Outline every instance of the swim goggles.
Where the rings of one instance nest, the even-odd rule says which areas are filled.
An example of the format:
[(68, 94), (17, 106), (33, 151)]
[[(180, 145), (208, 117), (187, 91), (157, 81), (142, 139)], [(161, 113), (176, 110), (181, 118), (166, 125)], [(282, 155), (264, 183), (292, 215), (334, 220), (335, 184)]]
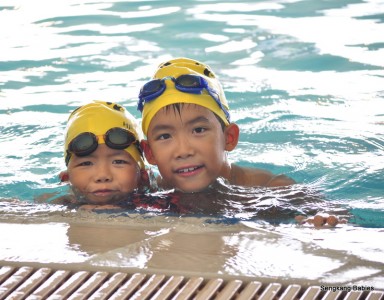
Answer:
[[(75, 154), (76, 156), (83, 157), (89, 155), (96, 150), (99, 144), (98, 140), (100, 136), (96, 136), (94, 133), (88, 132), (84, 132), (75, 137), (69, 144), (67, 152), (68, 154), (66, 158), (66, 165), (69, 162), (71, 153)], [(102, 136), (104, 140), (106, 145), (110, 148), (120, 150), (127, 148), (132, 144), (136, 142), (138, 146), (138, 142), (134, 134), (127, 130), (122, 128), (115, 127), (110, 129)]]
[(182, 92), (194, 94), (201, 94), (204, 88), (224, 112), (228, 120), (230, 119), (229, 113), (223, 106), (220, 100), (217, 92), (209, 86), (208, 81), (204, 78), (200, 76), (191, 74), (184, 74), (176, 78), (171, 76), (164, 77), (163, 79), (155, 79), (148, 82), (141, 88), (139, 95), (139, 99), (137, 109), (142, 112), (144, 107), (144, 104), (153, 100), (160, 96), (164, 92), (166, 88), (165, 80), (169, 79), (173, 81), (176, 89)]

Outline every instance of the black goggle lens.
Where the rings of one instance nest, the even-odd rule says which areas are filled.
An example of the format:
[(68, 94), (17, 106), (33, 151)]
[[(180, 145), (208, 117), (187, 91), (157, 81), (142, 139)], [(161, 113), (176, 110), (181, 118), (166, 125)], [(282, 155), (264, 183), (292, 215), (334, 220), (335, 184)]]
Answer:
[(105, 135), (105, 143), (106, 143), (108, 147), (115, 149), (124, 149), (131, 145), (132, 143), (136, 141), (136, 139), (134, 135), (130, 132), (120, 128), (111, 128)]
[[(70, 142), (69, 147), (68, 146), (69, 151), (80, 157), (89, 155), (97, 149), (98, 145), (98, 139), (96, 135), (90, 132), (86, 132), (80, 134)], [(113, 149), (121, 150), (126, 148), (136, 141), (135, 136), (130, 132), (124, 129), (120, 128), (113, 128), (108, 130), (104, 136), (105, 144), (109, 147)]]
[(69, 151), (74, 153), (78, 156), (85, 156), (95, 151), (98, 145), (97, 141), (97, 137), (93, 134), (88, 132), (79, 135), (74, 139), (73, 139), (69, 146)]

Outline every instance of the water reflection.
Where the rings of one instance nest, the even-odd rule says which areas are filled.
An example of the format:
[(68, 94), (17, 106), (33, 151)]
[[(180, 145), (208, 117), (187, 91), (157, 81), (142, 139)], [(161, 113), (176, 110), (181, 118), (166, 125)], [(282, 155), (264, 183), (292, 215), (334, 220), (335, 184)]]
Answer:
[(68, 227), (67, 231), (68, 241), (68, 245), (69, 247), (78, 251), (87, 253), (89, 257), (97, 253), (102, 253), (123, 247), (127, 245), (136, 243), (152, 236), (150, 232), (150, 226), (144, 230), (135, 228), (123, 227), (115, 227), (112, 225), (105, 224), (81, 223), (71, 223)]
[[(317, 190), (308, 186), (297, 184), (292, 186), (275, 188), (247, 188), (229, 185), (223, 180), (219, 180), (203, 191), (191, 193), (184, 193), (176, 190), (164, 191), (148, 194), (129, 194), (113, 205), (101, 206), (88, 206), (81, 203), (69, 203), (69, 207), (79, 210), (91, 211), (100, 214), (107, 214), (112, 217), (129, 216), (133, 213), (139, 213), (144, 216), (153, 214), (167, 216), (209, 218), (204, 221), (210, 223), (236, 224), (241, 221), (263, 221), (271, 224), (296, 223), (295, 216), (313, 216), (318, 213), (325, 213), (336, 214), (341, 218), (350, 217), (348, 207), (328, 200)], [(60, 198), (53, 202), (60, 203)]]

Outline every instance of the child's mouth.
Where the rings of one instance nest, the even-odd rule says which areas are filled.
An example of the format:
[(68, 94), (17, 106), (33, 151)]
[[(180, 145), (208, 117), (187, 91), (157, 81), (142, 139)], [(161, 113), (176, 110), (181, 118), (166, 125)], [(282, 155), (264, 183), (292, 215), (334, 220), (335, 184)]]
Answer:
[(106, 196), (111, 194), (115, 192), (112, 190), (106, 189), (102, 189), (104, 190), (97, 190), (92, 193), (93, 194), (96, 196)]
[(203, 167), (203, 165), (198, 166), (190, 167), (178, 169), (177, 168), (176, 173), (181, 174), (187, 174), (192, 173)]

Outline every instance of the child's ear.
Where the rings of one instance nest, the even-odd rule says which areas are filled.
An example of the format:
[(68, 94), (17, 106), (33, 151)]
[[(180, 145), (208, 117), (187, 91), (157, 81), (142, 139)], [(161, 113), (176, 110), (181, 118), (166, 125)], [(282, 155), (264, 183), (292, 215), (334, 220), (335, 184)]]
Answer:
[(68, 182), (69, 178), (68, 172), (66, 171), (61, 171), (59, 175), (60, 181), (63, 182)]
[(147, 169), (141, 169), (140, 171), (139, 190), (144, 191), (154, 192), (158, 189), (155, 176), (150, 168), (145, 168)]
[(140, 171), (140, 176), (138, 184), (139, 189), (144, 190), (148, 190), (150, 188), (150, 184), (149, 177), (147, 171), (148, 170), (142, 169)]
[(226, 127), (224, 132), (225, 136), (225, 142), (226, 140), (225, 149), (227, 151), (232, 151), (237, 146), (239, 138), (239, 135), (240, 133), (238, 125), (234, 123), (231, 123)]
[(147, 140), (142, 140), (140, 143), (141, 148), (143, 151), (145, 155), (146, 159), (150, 164), (155, 165), (157, 164), (154, 156)]

